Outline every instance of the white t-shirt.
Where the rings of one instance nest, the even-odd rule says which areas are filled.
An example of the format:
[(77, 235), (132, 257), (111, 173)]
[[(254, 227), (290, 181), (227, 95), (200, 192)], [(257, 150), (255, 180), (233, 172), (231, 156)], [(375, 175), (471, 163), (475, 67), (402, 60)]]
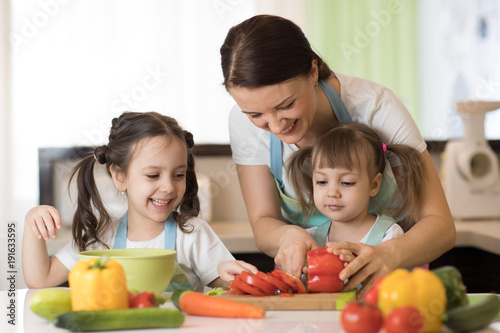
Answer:
[[(220, 262), (227, 260), (234, 260), (234, 258), (211, 228), (206, 221), (195, 217), (188, 220), (188, 224), (192, 226), (193, 230), (191, 233), (183, 233), (177, 225), (176, 238), (176, 261), (184, 272), (194, 289), (198, 291), (203, 291), (204, 287), (218, 277), (217, 267)], [(55, 255), (69, 271), (78, 260), (79, 262), (78, 250), (73, 241), (71, 241), (56, 253)], [(126, 248), (164, 248), (164, 230), (159, 235), (152, 239), (147, 241), (131, 241), (127, 238)], [(102, 240), (112, 248), (113, 248), (115, 237), (119, 224), (119, 220), (103, 235)], [(103, 249), (103, 247), (97, 244), (93, 244), (86, 250), (92, 250)]]
[[(341, 89), (341, 98), (353, 122), (366, 124), (375, 130), (385, 144), (403, 144), (413, 147), (422, 153), (426, 148), (426, 144), (409, 112), (400, 100), (388, 89), (379, 84), (363, 79), (339, 73), (335, 73), (340, 83)], [(244, 165), (265, 165), (270, 166), (270, 133), (255, 126), (236, 104), (230, 112), (229, 121), (229, 130), (233, 161), (237, 164)], [(290, 197), (297, 198), (286, 174), (286, 163), (283, 163), (283, 181), (285, 186), (284, 193)], [(295, 144), (283, 143), (283, 161), (287, 161), (289, 156), (299, 148)], [(400, 165), (397, 157), (389, 154), (388, 158), (392, 166)]]
[[(388, 228), (384, 234), (382, 241), (382, 242), (386, 241), (390, 239), (396, 238), (404, 234), (404, 232), (402, 228), (396, 223), (394, 223)], [(377, 214), (377, 218), (375, 222), (368, 232), (365, 235), (359, 242), (365, 244), (373, 228), (377, 222), (380, 217), (381, 216)], [(310, 228), (306, 228), (305, 230), (312, 236), (318, 227), (312, 227)], [(330, 241), (328, 239), (328, 235), (327, 233), (326, 242)]]

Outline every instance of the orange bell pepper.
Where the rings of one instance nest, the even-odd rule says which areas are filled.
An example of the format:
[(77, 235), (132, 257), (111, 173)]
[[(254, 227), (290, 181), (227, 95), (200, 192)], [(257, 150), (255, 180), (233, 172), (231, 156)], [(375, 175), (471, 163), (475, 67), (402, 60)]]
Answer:
[(108, 260), (107, 256), (103, 258), (92, 258), (86, 261), (80, 261), (75, 264), (69, 274), (68, 280), (70, 288), (72, 307), (72, 311), (125, 309), (129, 307), (125, 273), (120, 263), (115, 260)]
[(438, 276), (429, 270), (419, 268), (415, 268), (411, 272), (405, 269), (396, 269), (385, 277), (381, 283), (378, 296), (378, 305), (385, 317), (387, 317), (390, 311), (401, 306), (412, 306), (419, 310), (425, 320), (424, 332), (439, 332), (442, 325), (442, 317), (446, 309), (447, 300), (444, 286)]

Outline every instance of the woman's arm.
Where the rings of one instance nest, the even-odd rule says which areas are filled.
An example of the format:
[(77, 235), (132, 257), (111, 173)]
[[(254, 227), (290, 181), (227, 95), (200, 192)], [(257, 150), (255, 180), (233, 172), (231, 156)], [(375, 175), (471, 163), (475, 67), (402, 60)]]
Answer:
[(274, 179), (267, 166), (251, 166), (237, 165), (238, 176), (245, 203), (257, 246), (261, 250), (268, 255), (275, 258), (276, 265), (282, 269), (296, 276), (300, 276), (305, 263), (307, 251), (318, 246), (312, 238), (303, 228), (285, 223), (282, 219), (279, 196)]
[(67, 277), (69, 273), (68, 269), (55, 257), (49, 258), (47, 250), (46, 241), (51, 235), (54, 239), (56, 235), (55, 228), (61, 223), (59, 214), (55, 208), (48, 206), (39, 206), (30, 210), (26, 215), (22, 249), (22, 262), (24, 279), (29, 288), (41, 288), (57, 286), (67, 281)]
[(422, 205), (419, 211), (418, 221), (408, 232), (401, 236), (387, 241), (375, 246), (343, 242), (333, 245), (335, 249), (348, 249), (357, 256), (340, 274), (340, 279), (351, 277), (345, 289), (351, 289), (363, 281), (363, 286), (358, 296), (362, 297), (373, 284), (375, 280), (398, 267), (413, 267), (427, 263), (435, 259), (454, 246), (456, 237), (456, 232), (454, 222), (446, 200), (442, 186), (434, 165), (428, 152), (424, 150), (423, 155), (427, 172), (427, 179), (424, 191)]

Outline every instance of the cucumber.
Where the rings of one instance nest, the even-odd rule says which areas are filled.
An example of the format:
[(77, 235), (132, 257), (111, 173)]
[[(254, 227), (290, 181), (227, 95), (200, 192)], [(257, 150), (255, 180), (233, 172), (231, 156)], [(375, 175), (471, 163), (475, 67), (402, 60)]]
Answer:
[(469, 304), (457, 307), (447, 312), (447, 318), (445, 321), (445, 325), (456, 332), (471, 332), (485, 327), (491, 323), (499, 313), (500, 309), (500, 300), (499, 295), (489, 294), (482, 300), (474, 304)]
[(128, 329), (155, 328), (164, 327), (172, 328), (179, 327), (184, 323), (184, 314), (177, 310), (173, 309), (149, 308), (141, 308), (137, 309), (108, 310), (94, 311), (70, 311), (53, 319), (54, 326), (77, 332), (117, 330)]

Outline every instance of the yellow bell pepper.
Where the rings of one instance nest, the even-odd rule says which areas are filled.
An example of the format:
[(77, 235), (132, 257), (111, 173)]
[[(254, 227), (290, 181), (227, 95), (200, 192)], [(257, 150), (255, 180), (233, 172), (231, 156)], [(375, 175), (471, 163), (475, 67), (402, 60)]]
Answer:
[(437, 275), (427, 269), (415, 268), (411, 272), (405, 269), (396, 269), (385, 277), (381, 282), (378, 298), (378, 305), (382, 312), (384, 317), (387, 317), (391, 310), (401, 306), (412, 306), (419, 310), (425, 320), (424, 332), (439, 332), (442, 325), (442, 317), (446, 309), (447, 302), (445, 288)]
[(71, 294), (72, 311), (125, 309), (128, 308), (128, 297), (125, 274), (124, 270), (119, 262), (115, 260), (110, 260), (106, 257), (101, 258), (92, 258), (86, 261), (80, 261), (75, 264), (69, 274), (68, 280)]

